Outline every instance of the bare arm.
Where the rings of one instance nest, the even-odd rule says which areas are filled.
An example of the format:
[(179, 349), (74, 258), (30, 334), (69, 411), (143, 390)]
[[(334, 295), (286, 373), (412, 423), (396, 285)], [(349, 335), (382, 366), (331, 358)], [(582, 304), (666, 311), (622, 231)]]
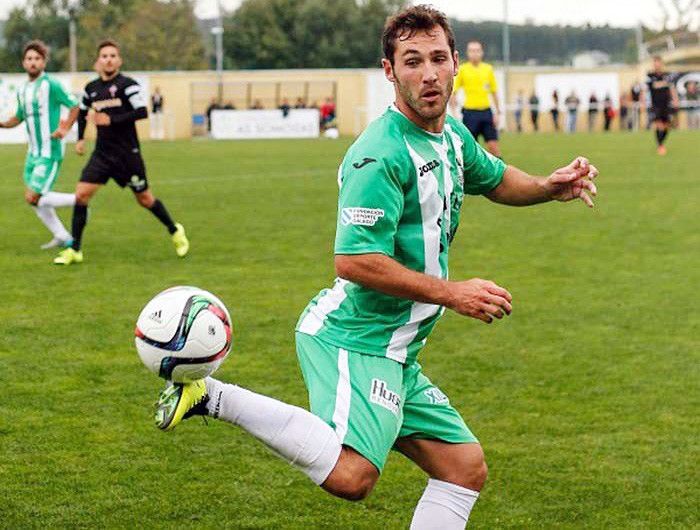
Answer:
[(78, 104), (70, 109), (69, 113), (66, 119), (60, 121), (59, 126), (52, 134), (52, 138), (64, 138), (69, 132), (79, 115), (80, 109)]
[(575, 199), (579, 199), (592, 208), (593, 203), (589, 194), (595, 196), (597, 192), (596, 185), (590, 180), (598, 176), (598, 170), (583, 157), (577, 157), (573, 162), (566, 166), (558, 169), (548, 177), (534, 177), (513, 166), (508, 166), (505, 171), (501, 183), (486, 196), (494, 202), (515, 206), (526, 206), (554, 200), (565, 202)]
[(458, 313), (490, 323), (494, 317), (499, 319), (512, 311), (512, 297), (506, 290), (489, 281), (475, 278), (467, 281), (453, 282), (410, 270), (386, 255), (375, 253), (354, 255), (335, 255), (335, 265), (338, 276), (371, 289), (396, 297), (448, 307)]
[(12, 116), (11, 118), (3, 122), (0, 122), (0, 128), (11, 128), (15, 127), (21, 123), (21, 119), (20, 121), (16, 116)]

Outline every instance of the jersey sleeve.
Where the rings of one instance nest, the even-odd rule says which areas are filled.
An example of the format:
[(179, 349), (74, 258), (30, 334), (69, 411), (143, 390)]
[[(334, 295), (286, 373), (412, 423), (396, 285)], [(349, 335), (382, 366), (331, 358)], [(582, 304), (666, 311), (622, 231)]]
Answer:
[(130, 84), (124, 88), (124, 94), (127, 99), (134, 110), (142, 108), (146, 108), (146, 99), (143, 93), (142, 87), (135, 81), (131, 80), (131, 84)]
[(25, 120), (25, 113), (20, 96), (20, 92), (18, 89), (16, 97), (17, 101), (17, 109), (15, 115), (15, 116), (20, 122)]
[(495, 95), (498, 89), (498, 88), (496, 79), (493, 67), (489, 67), (489, 74), (488, 81), (491, 93)]
[(354, 254), (379, 253), (394, 256), (395, 237), (399, 220), (403, 211), (404, 195), (397, 168), (392, 166), (390, 162), (377, 156), (354, 157), (347, 155), (339, 170), (338, 180), (340, 185), (335, 246), (335, 254)]
[(483, 195), (489, 193), (501, 183), (507, 165), (500, 159), (490, 154), (477, 143), (467, 129), (461, 123), (458, 125), (463, 142), (462, 146), (464, 167), (464, 185), (465, 193), (472, 195)]
[(52, 96), (56, 99), (53, 99), (60, 104), (66, 107), (72, 108), (78, 105), (78, 101), (73, 95), (66, 91), (63, 85), (59, 82), (54, 79), (50, 79), (50, 84)]

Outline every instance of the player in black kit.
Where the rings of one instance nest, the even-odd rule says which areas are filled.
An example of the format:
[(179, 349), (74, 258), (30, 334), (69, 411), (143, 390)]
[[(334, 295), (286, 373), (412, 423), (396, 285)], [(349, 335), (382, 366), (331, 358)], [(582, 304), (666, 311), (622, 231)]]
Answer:
[(108, 40), (99, 44), (97, 64), (100, 76), (86, 85), (80, 106), (78, 143), (75, 151), (80, 155), (84, 154), (84, 133), (87, 121), (97, 126), (97, 138), (95, 148), (76, 187), (76, 202), (73, 213), (72, 230), (73, 244), (54, 259), (54, 264), (65, 265), (82, 262), (81, 239), (87, 220), (88, 202), (111, 177), (121, 188), (129, 187), (140, 205), (151, 211), (166, 227), (171, 235), (177, 256), (183, 257), (188, 253), (189, 245), (183, 226), (173, 221), (163, 203), (154, 197), (149, 188), (135, 125), (135, 121), (147, 118), (146, 102), (139, 84), (132, 79), (121, 74), (120, 69), (122, 62), (118, 46), (114, 41)]
[(672, 78), (670, 73), (664, 71), (664, 64), (660, 56), (654, 56), (653, 61), (653, 70), (647, 74), (646, 83), (647, 88), (651, 101), (651, 110), (653, 117), (657, 142), (657, 153), (664, 156), (667, 152), (664, 142), (668, 134), (671, 115), (674, 110), (678, 108), (678, 96), (673, 84)]

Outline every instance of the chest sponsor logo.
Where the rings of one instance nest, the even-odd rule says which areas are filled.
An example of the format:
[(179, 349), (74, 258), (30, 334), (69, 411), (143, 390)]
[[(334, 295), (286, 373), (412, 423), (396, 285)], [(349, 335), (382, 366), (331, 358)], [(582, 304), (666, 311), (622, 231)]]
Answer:
[(386, 382), (375, 378), (372, 381), (370, 396), (370, 401), (375, 404), (387, 409), (395, 415), (398, 415), (399, 409), (401, 405), (401, 398), (397, 393), (388, 389)]
[(356, 207), (351, 207), (349, 208), (343, 208), (341, 212), (341, 224), (345, 226), (351, 225), (366, 226), (374, 226), (379, 219), (383, 217), (385, 213), (383, 209)]
[(107, 108), (111, 108), (118, 107), (122, 106), (122, 101), (118, 98), (109, 99), (98, 101), (92, 102), (92, 108), (98, 112), (103, 110)]
[(419, 168), (419, 177), (423, 177), (425, 174), (440, 166), (441, 165), (439, 161), (437, 160), (433, 160)]
[(445, 404), (449, 403), (448, 397), (441, 391), (437, 387), (433, 387), (423, 392), (425, 393), (423, 394), (430, 400), (432, 404)]
[(116, 85), (115, 86), (114, 84), (110, 86), (108, 90), (112, 98), (114, 98), (118, 89)]
[(352, 164), (354, 168), (359, 169), (371, 163), (376, 162), (376, 159), (366, 157), (360, 162), (356, 162)]

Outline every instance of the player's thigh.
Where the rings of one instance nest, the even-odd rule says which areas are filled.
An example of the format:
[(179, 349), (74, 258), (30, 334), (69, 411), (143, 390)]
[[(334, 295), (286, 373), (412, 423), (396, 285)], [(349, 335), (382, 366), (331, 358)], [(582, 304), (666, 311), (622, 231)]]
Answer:
[(332, 427), (343, 445), (353, 449), (372, 464), (378, 472), (382, 471), (389, 453), (399, 432), (403, 417), (401, 406), (403, 401), (402, 372), (401, 365), (390, 359), (348, 351), (329, 344), (309, 335), (297, 332), (296, 341), (298, 358), (308, 392), (311, 411)]
[(485, 467), (483, 453), (477, 439), (467, 426), (459, 412), (451, 405), (447, 396), (424, 375), (418, 362), (404, 367), (404, 383), (406, 390), (406, 396), (403, 408), (404, 417), (395, 448), (413, 460), (432, 477), (465, 486), (477, 490), (485, 479)]
[(395, 445), (396, 449), (418, 465), (429, 477), (454, 484), (477, 491), (480, 491), (484, 484), (487, 476), (487, 469), (482, 448), (478, 442), (453, 444), (438, 440), (404, 437), (397, 440)]

